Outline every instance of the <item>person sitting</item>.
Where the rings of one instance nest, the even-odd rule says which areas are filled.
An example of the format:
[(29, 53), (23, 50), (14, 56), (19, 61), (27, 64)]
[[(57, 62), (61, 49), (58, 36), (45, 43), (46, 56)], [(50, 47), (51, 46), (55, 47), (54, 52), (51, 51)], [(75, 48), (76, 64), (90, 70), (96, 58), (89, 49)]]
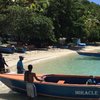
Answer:
[(95, 81), (94, 76), (90, 76), (90, 77), (86, 82), (86, 84), (96, 84), (96, 79)]

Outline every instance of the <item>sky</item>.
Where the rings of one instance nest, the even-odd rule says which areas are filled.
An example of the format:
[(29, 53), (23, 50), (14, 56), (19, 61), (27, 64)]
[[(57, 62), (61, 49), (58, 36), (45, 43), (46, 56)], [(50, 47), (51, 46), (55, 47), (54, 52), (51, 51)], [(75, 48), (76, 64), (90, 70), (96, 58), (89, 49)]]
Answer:
[(100, 5), (100, 0), (90, 0), (88, 1), (93, 2)]

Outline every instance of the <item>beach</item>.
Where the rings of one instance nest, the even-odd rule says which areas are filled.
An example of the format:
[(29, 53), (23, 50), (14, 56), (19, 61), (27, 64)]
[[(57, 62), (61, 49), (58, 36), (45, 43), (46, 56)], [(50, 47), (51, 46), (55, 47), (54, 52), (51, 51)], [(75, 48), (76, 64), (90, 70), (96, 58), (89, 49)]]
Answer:
[(7, 54), (3, 54), (3, 55), (5, 59), (7, 64), (8, 64), (9, 68), (11, 71), (12, 72), (16, 72), (16, 66), (18, 59), (19, 61), (19, 56), (23, 56), (24, 58), (23, 62), (24, 64), (24, 68), (27, 69), (27, 65), (29, 64), (33, 64), (32, 65), (41, 61), (51, 59), (58, 57), (59, 57), (70, 54), (71, 53), (75, 53), (75, 51), (66, 49), (51, 49), (47, 50), (38, 50), (28, 51), (25, 53), (21, 53)]
[[(6, 61), (9, 66), (9, 68), (12, 73), (16, 73), (17, 69), (16, 71), (16, 65), (19, 58), (19, 56), (24, 56), (24, 61), (23, 59), (24, 67), (27, 71), (27, 65), (30, 64), (35, 65), (37, 63), (41, 63), (39, 62), (51, 59), (54, 59), (58, 57), (64, 56), (68, 55), (66, 56), (70, 56), (70, 54), (77, 53), (75, 50), (65, 49), (53, 48), (55, 49), (42, 50), (38, 50), (28, 51), (25, 53), (21, 53), (7, 54), (3, 54), (4, 57)], [(20, 99), (19, 99), (21, 95), (20, 94), (16, 94), (15, 96), (15, 93), (10, 91), (11, 90), (4, 85), (5, 84), (0, 83), (0, 100), (22, 100)], [(84, 48), (83, 47), (82, 51), (89, 51), (96, 50), (100, 50), (100, 47), (98, 46), (96, 47), (92, 46), (88, 46)], [(22, 96), (23, 98), (25, 97), (23, 96)], [(36, 67), (38, 66), (33, 66)], [(26, 98), (25, 100), (27, 100)], [(41, 98), (40, 100), (42, 100)], [(11, 99), (12, 98), (14, 99)]]
[[(12, 71), (10, 72), (16, 72), (16, 65), (19, 59), (19, 56), (23, 56), (24, 58), (23, 62), (24, 64), (25, 69), (26, 69), (28, 64), (34, 64), (44, 60), (53, 59), (54, 58), (63, 56), (68, 55), (73, 53), (77, 53), (77, 52), (73, 50), (67, 49), (53, 48), (55, 49), (42, 50), (38, 50), (28, 51), (25, 53), (19, 53), (7, 54), (3, 54), (4, 57), (8, 65), (10, 70)], [(80, 51), (89, 51), (96, 50), (100, 50), (100, 46), (87, 46)]]

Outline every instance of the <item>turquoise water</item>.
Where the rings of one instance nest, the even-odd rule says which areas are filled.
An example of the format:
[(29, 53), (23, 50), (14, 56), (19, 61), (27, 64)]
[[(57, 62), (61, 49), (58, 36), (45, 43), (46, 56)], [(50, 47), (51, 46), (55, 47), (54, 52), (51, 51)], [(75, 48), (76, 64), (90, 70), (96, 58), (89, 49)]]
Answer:
[[(77, 54), (69, 54), (71, 55), (66, 55), (62, 57), (52, 59), (45, 61), (43, 61), (34, 65), (34, 70), (33, 70), (34, 72), (44, 74), (42, 73), (47, 74), (68, 74), (73, 75), (71, 74), (76, 75), (100, 75), (100, 58), (89, 57), (81, 56)], [(6, 87), (4, 91), (0, 91), (0, 100), (20, 100), (25, 99), (23, 100), (27, 100), (29, 99), (25, 96), (21, 94), (15, 93), (12, 91), (11, 91), (7, 88)], [(33, 99), (36, 100), (62, 100), (64, 99), (53, 98), (47, 97), (43, 97), (39, 96)], [(71, 99), (67, 99), (65, 100), (69, 100)]]
[(91, 57), (81, 56), (77, 54), (73, 54), (69, 55), (53, 59), (42, 62), (33, 66), (36, 66), (34, 67), (34, 71), (38, 73), (51, 74), (69, 74), (73, 75), (71, 74), (82, 75), (100, 75), (100, 58)]

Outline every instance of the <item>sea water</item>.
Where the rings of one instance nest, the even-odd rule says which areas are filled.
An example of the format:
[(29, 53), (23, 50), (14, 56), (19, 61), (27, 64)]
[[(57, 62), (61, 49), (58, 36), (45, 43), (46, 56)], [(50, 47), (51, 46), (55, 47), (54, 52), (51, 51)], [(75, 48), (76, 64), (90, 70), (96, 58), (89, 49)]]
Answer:
[(70, 75), (68, 74), (73, 75), (71, 74), (80, 75), (95, 75), (93, 76), (97, 75), (100, 75), (100, 58), (92, 57), (81, 56), (77, 54), (69, 54), (71, 55), (66, 55), (62, 57), (57, 58), (45, 61), (46, 62), (42, 62), (35, 65), (34, 70), (35, 72), (47, 74), (66, 74)]
[[(52, 59), (40, 62), (41, 63), (34, 64), (34, 68), (33, 71), (40, 74), (63, 74), (70, 75), (68, 74), (73, 75), (90, 75), (99, 76), (100, 74), (100, 58), (91, 57), (81, 56), (77, 54), (69, 54), (71, 55), (66, 55), (62, 57)], [(23, 100), (28, 100), (27, 96), (21, 95), (23, 94), (16, 93), (10, 90), (10, 89), (3, 85), (4, 86), (0, 86), (0, 88), (3, 88), (2, 90), (0, 89), (0, 100), (20, 100), (25, 99)], [(62, 100), (57, 98), (52, 98), (48, 97), (39, 96), (33, 99), (36, 100)], [(69, 100), (68, 98), (67, 100)]]

